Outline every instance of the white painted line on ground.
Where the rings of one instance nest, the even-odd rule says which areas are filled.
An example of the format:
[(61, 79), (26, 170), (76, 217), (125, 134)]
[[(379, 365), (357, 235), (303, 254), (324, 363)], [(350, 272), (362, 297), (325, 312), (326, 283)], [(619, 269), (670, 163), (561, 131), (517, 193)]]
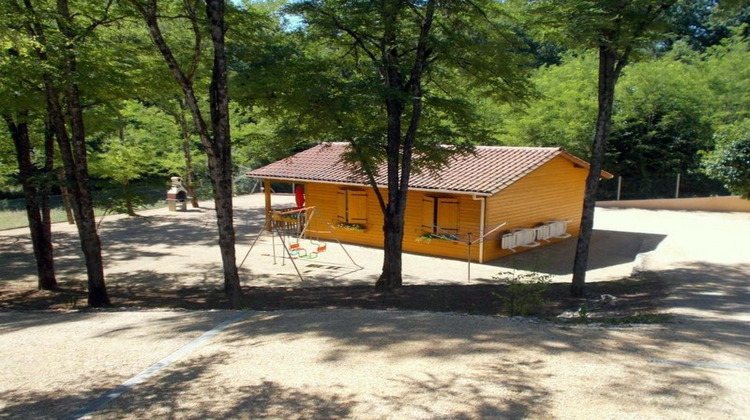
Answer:
[(680, 361), (674, 360), (654, 359), (650, 359), (649, 363), (663, 364), (684, 366), (693, 367), (719, 368), (724, 369), (750, 369), (750, 364), (742, 363), (730, 363), (708, 362), (700, 362)]
[(249, 312), (243, 311), (217, 325), (213, 328), (158, 362), (96, 399), (86, 406), (71, 414), (68, 418), (78, 420), (86, 418), (126, 392), (154, 375), (167, 366), (185, 356), (198, 346), (211, 338), (234, 323), (248, 316)]

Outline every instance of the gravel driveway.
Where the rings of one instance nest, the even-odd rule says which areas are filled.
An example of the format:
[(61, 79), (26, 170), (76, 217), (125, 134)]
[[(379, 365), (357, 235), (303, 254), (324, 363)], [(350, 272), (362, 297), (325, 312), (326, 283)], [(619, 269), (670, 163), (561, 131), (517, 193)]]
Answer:
[[(750, 290), (748, 286), (750, 256), (745, 245), (750, 233), (750, 214), (599, 209), (596, 229), (623, 238), (637, 238), (627, 244), (641, 252), (633, 263), (614, 258), (594, 271), (592, 280), (635, 269), (640, 276), (662, 276), (674, 287), (666, 305), (675, 316), (674, 323), (607, 328), (592, 326), (564, 326), (521, 319), (434, 313), (325, 310), (261, 312), (206, 311), (0, 312), (0, 418), (61, 418), (84, 415), (94, 418), (524, 418), (745, 418), (750, 410)], [(125, 271), (125, 262), (118, 262), (109, 269)], [(122, 395), (109, 401), (106, 396), (114, 390)], [(463, 280), (466, 265), (455, 266)], [(513, 264), (524, 265), (520, 254)], [(156, 248), (150, 252), (169, 258)]]

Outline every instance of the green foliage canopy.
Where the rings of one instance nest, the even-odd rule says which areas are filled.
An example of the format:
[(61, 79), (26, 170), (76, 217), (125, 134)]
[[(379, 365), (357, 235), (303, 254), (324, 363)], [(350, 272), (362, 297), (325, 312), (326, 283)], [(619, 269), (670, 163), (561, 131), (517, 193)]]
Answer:
[(734, 126), (726, 127), (724, 132), (720, 133), (716, 149), (706, 155), (703, 162), (706, 173), (710, 176), (721, 181), (733, 193), (750, 200), (750, 119), (746, 119)]
[[(382, 146), (387, 128), (385, 100), (396, 97), (411, 101), (406, 93), (384, 87), (383, 80), (386, 71), (380, 57), (385, 44), (398, 53), (399, 73), (409, 77), (419, 34), (419, 23), (424, 12), (425, 2), (392, 2), (399, 26), (395, 29), (394, 39), (386, 41), (381, 37), (386, 29), (380, 13), (385, 13), (376, 2), (349, 2), (307, 1), (290, 4), (286, 11), (299, 17), (302, 23), (291, 31), (276, 30), (276, 39), (281, 40), (271, 49), (264, 49), (236, 64), (245, 70), (252, 69), (252, 77), (236, 76), (241, 104), (259, 103), (269, 108), (279, 118), (278, 137), (302, 142), (339, 141), (356, 142), (373, 162), (384, 160), (385, 151)], [(524, 77), (525, 57), (517, 53), (523, 46), (512, 32), (510, 22), (494, 2), (469, 3), (458, 1), (438, 2), (435, 18), (428, 40), (430, 58), (425, 65), (422, 91), (423, 113), (414, 151), (421, 158), (414, 164), (425, 169), (435, 169), (446, 157), (439, 154), (441, 144), (468, 145), (486, 133), (466, 92), (473, 92), (478, 96), (491, 96), (502, 101), (523, 99), (528, 92)], [(412, 114), (408, 110), (402, 117), (405, 131)], [(244, 94), (245, 88), (255, 96)]]

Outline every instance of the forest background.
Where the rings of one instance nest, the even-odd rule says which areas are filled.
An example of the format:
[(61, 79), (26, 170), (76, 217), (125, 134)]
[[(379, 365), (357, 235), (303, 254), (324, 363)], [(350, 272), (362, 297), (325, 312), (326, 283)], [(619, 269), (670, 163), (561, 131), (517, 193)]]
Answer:
[[(610, 144), (604, 168), (623, 179), (621, 199), (672, 197), (680, 173), (679, 196), (727, 195), (731, 182), (716, 164), (731, 150), (740, 154), (750, 131), (750, 53), (747, 35), (750, 6), (723, 10), (716, 1), (681, 1), (669, 11), (668, 36), (640, 52), (637, 60), (626, 68), (617, 87)], [(90, 170), (97, 207), (132, 212), (138, 205), (163, 199), (169, 176), (181, 176), (195, 186), (197, 195), (205, 199), (211, 196), (206, 159), (179, 91), (153, 46), (144, 27), (125, 15), (101, 24), (77, 45), (81, 71)], [(306, 29), (284, 12), (281, 2), (238, 2), (227, 5), (231, 129), (236, 193), (248, 192), (255, 184), (241, 176), (245, 171), (289, 155), (318, 142), (332, 140), (330, 133), (298, 127), (309, 123), (295, 113), (302, 107), (284, 92), (300, 93), (306, 80), (288, 76), (290, 72), (311, 73), (310, 66), (323, 65), (320, 56), (325, 43), (304, 33)], [(596, 119), (596, 90), (597, 58), (595, 52), (580, 51), (535, 38), (536, 31), (519, 21), (513, 29), (524, 42), (522, 52), (533, 94), (517, 102), (501, 102), (477, 89), (452, 87), (451, 94), (475, 105), (472, 131), (465, 141), (483, 145), (557, 146), (588, 160)], [(27, 91), (18, 92), (17, 81), (34, 84), (34, 68), (18, 68), (19, 61), (5, 54), (0, 75), (0, 107), (7, 108), (20, 100), (38, 103), (37, 121), (30, 130), (36, 166), (44, 166), (44, 102)], [(12, 140), (4, 123), (0, 130), (0, 209), (24, 209)], [(192, 33), (186, 20), (174, 19), (167, 22), (168, 37), (179, 45), (183, 61), (190, 60)], [(212, 46), (203, 44), (196, 67), (196, 84), (208, 84)], [(602, 182), (599, 199), (615, 199), (617, 181)], [(3, 34), (5, 50), (20, 41), (6, 27)], [(10, 22), (14, 15), (6, 11), (4, 19)]]

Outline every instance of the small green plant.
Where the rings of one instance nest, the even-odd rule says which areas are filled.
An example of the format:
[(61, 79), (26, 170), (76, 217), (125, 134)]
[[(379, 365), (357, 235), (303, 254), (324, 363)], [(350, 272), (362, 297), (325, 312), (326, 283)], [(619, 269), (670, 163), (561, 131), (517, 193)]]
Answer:
[(73, 295), (72, 295), (68, 297), (68, 300), (66, 305), (66, 309), (70, 310), (74, 310), (78, 309), (78, 300), (77, 296)]
[(501, 299), (505, 312), (510, 316), (524, 316), (541, 312), (544, 302), (543, 295), (548, 290), (551, 279), (551, 275), (535, 272), (529, 272), (519, 273), (515, 271), (500, 272), (493, 278), (507, 285), (507, 289), (506, 294), (492, 293)]
[(578, 311), (578, 314), (581, 320), (587, 321), (589, 318), (590, 313), (591, 313), (589, 308), (587, 304), (582, 304)]
[(338, 228), (344, 229), (352, 231), (362, 232), (366, 230), (366, 226), (362, 224), (348, 223), (337, 223), (335, 226)]
[(438, 240), (453, 241), (457, 241), (458, 237), (452, 234), (430, 233), (425, 233), (417, 238), (416, 241), (419, 242), (430, 243), (433, 239)]

